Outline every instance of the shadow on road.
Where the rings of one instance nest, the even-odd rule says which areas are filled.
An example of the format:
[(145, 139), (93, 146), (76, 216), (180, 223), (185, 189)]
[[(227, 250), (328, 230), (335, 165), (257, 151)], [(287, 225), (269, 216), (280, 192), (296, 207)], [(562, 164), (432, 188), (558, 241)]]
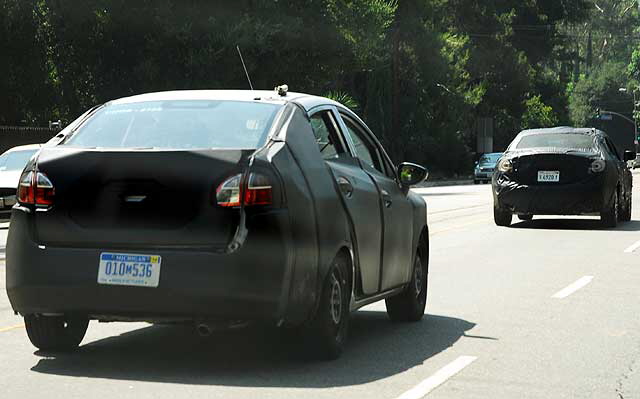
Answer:
[(476, 325), (464, 320), (441, 316), (427, 316), (422, 322), (405, 324), (391, 323), (384, 312), (362, 311), (353, 315), (348, 346), (341, 359), (330, 362), (319, 362), (305, 359), (295, 353), (300, 349), (275, 328), (261, 329), (257, 327), (219, 333), (207, 338), (197, 337), (191, 328), (183, 326), (152, 326), (90, 343), (81, 347), (77, 353), (63, 355), (36, 354), (44, 357), (31, 369), (35, 372), (58, 375), (176, 383), (257, 387), (332, 387), (362, 384), (395, 375), (422, 363), (427, 359), (450, 347)]
[(535, 219), (531, 221), (524, 221), (512, 224), (511, 228), (532, 229), (565, 230), (593, 230), (622, 231), (640, 231), (640, 221), (620, 222), (616, 228), (611, 228), (603, 227), (601, 221), (598, 219)]

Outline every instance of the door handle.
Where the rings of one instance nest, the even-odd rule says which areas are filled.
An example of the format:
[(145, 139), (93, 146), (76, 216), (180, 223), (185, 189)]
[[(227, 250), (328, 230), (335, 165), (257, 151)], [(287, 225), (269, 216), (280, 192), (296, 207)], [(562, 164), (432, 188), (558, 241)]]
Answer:
[(386, 208), (390, 208), (391, 207), (393, 202), (392, 198), (389, 193), (385, 190), (383, 189), (381, 192), (384, 204)]
[(337, 178), (337, 182), (341, 192), (347, 198), (351, 198), (353, 194), (353, 186), (350, 181), (346, 178), (342, 176), (341, 176)]

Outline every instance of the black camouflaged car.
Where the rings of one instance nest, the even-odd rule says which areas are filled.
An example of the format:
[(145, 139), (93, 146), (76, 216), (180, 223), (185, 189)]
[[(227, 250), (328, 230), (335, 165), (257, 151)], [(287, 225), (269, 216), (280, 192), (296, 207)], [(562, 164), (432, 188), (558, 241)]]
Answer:
[(330, 99), (281, 91), (277, 93), (252, 91), (196, 91), (155, 93), (116, 100), (90, 110), (47, 143), (22, 173), (7, 244), (7, 292), (14, 310), (24, 316), (28, 336), (36, 347), (51, 350), (71, 350), (81, 342), (90, 320), (192, 323), (202, 335), (214, 328), (262, 319), (284, 327), (302, 327), (320, 356), (331, 358), (339, 356), (347, 336), (349, 312), (384, 298), (391, 320), (418, 321), (424, 314), (427, 291), (429, 242), (425, 201), (408, 188), (426, 178), (426, 169), (410, 163), (394, 165), (367, 126), (350, 110)]
[(493, 177), (494, 219), (498, 226), (509, 226), (515, 213), (522, 220), (531, 220), (534, 215), (599, 215), (604, 225), (608, 227), (615, 227), (618, 221), (628, 221), (631, 217), (632, 176), (626, 162), (635, 158), (635, 153), (631, 151), (619, 152), (605, 132), (590, 128), (557, 127), (547, 129), (525, 130), (518, 134), (498, 163)]

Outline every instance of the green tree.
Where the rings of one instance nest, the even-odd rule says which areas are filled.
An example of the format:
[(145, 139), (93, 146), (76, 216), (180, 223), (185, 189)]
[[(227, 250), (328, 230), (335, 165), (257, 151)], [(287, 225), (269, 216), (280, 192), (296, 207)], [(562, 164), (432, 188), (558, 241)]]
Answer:
[(541, 99), (541, 95), (537, 95), (530, 98), (525, 101), (525, 111), (522, 117), (521, 125), (522, 129), (541, 128), (552, 127), (558, 124), (558, 119), (552, 107), (545, 104)]
[(598, 109), (612, 111), (631, 115), (633, 108), (633, 104), (625, 93), (621, 93), (619, 89), (626, 86), (628, 79), (626, 73), (626, 65), (619, 62), (609, 62), (603, 64), (592, 71), (589, 76), (582, 76), (573, 89), (570, 97), (569, 108), (572, 121), (577, 126), (587, 126), (590, 120), (595, 116)]

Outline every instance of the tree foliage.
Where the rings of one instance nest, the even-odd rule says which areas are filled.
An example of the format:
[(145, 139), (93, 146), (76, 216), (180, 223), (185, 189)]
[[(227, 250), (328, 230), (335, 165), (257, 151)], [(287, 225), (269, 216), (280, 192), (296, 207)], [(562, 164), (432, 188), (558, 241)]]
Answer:
[[(235, 48), (240, 46), (255, 88), (270, 89), (285, 82), (292, 90), (329, 96), (357, 110), (388, 149), (395, 162), (405, 160), (424, 163), (433, 170), (448, 174), (468, 173), (474, 155), (476, 119), (490, 117), (494, 120), (496, 149), (502, 149), (521, 128), (569, 122), (569, 107), (576, 122), (583, 122), (594, 102), (589, 99), (591, 73), (607, 62), (630, 64), (634, 43), (623, 38), (637, 33), (638, 11), (622, 0), (572, 1), (542, 0), (533, 1), (497, 0), (474, 2), (463, 0), (109, 0), (0, 0), (0, 45), (5, 61), (0, 64), (0, 124), (42, 124), (51, 119), (71, 120), (92, 105), (133, 94), (159, 90), (249, 88)], [(632, 61), (627, 70), (637, 78), (639, 71)], [(616, 26), (609, 38), (606, 26)]]

